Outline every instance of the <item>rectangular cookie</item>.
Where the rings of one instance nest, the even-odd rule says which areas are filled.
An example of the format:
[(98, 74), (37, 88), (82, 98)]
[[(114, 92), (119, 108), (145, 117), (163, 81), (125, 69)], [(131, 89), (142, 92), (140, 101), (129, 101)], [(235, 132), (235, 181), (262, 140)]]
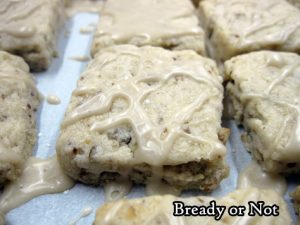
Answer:
[[(97, 210), (94, 225), (103, 225), (107, 224), (114, 225), (132, 225), (145, 224), (158, 225), (185, 224), (183, 225), (211, 224), (230, 225), (235, 224), (276, 225), (280, 225), (284, 224), (288, 225), (292, 225), (293, 223), (286, 204), (283, 198), (274, 191), (260, 189), (250, 188), (235, 191), (221, 198), (217, 199), (205, 196), (182, 198), (169, 195), (161, 196), (156, 196), (134, 199), (126, 199), (115, 202), (106, 203), (106, 204)], [(225, 212), (219, 221), (217, 221), (214, 216), (194, 215), (196, 216), (174, 216), (174, 201), (181, 202), (186, 206), (210, 206), (210, 202), (215, 201), (216, 206), (226, 206)], [(264, 201), (265, 205), (273, 206), (275, 203), (279, 208), (279, 216), (248, 216), (249, 209), (248, 202), (252, 201), (257, 204), (258, 201)], [(244, 216), (231, 216), (227, 213), (230, 206), (245, 206), (246, 208)], [(213, 213), (212, 209), (210, 209), (210, 213)]]
[(199, 5), (200, 16), (203, 22), (208, 41), (208, 54), (221, 63), (234, 56), (244, 53), (260, 50), (266, 50), (287, 51), (300, 53), (300, 11), (295, 7), (291, 5), (284, 0), (265, 0), (261, 1), (253, 0), (203, 0)]
[(150, 45), (155, 46), (159, 46), (168, 49), (180, 50), (187, 49), (191, 49), (202, 55), (205, 55), (204, 37), (204, 33), (197, 18), (194, 7), (190, 0), (165, 0), (161, 1), (153, 0), (107, 0), (104, 4), (97, 30), (94, 36), (92, 51), (93, 55), (100, 50), (108, 46), (124, 44), (130, 44), (138, 46)]
[(226, 79), (229, 79), (226, 89), (227, 93), (228, 107), (231, 115), (233, 115), (236, 121), (244, 126), (245, 132), (242, 137), (247, 148), (255, 159), (269, 172), (278, 173), (295, 173), (300, 172), (300, 135), (299, 131), (300, 127), (300, 95), (299, 91), (300, 87), (300, 56), (293, 53), (289, 53), (266, 51), (259, 51), (235, 57), (225, 62), (225, 73)]
[(60, 29), (63, 24), (65, 19), (64, 4), (64, 0), (24, 0), (20, 1), (4, 0), (0, 0), (0, 49), (20, 56), (29, 64), (31, 70), (38, 71), (44, 70), (48, 68), (51, 62), (53, 57), (57, 55), (57, 53), (55, 49), (57, 36)]
[(40, 101), (39, 98), (39, 94), (35, 86), (33, 77), (29, 72), (29, 67), (21, 58), (2, 51), (0, 51), (0, 128), (0, 184), (3, 184), (4, 182), (13, 180), (21, 173), (23, 164), (32, 153), (36, 138), (35, 115)]
[(171, 51), (156, 47), (138, 47), (130, 45), (120, 45), (107, 48), (97, 54), (79, 80), (68, 107), (57, 144), (57, 153), (63, 169), (72, 177), (85, 183), (94, 184), (102, 183), (108, 180), (129, 179), (137, 183), (145, 183), (151, 180), (159, 180), (182, 189), (195, 188), (208, 191), (216, 188), (222, 179), (227, 176), (228, 169), (224, 161), (226, 153), (225, 143), (229, 132), (221, 127), (222, 100), (223, 94), (222, 79), (218, 72), (215, 64), (212, 60), (202, 57), (191, 51)]

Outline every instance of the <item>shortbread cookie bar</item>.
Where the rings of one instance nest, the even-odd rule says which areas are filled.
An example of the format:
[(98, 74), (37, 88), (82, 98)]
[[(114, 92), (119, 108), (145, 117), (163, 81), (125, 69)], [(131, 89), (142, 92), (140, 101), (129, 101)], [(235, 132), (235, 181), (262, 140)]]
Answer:
[(32, 152), (36, 137), (35, 120), (35, 116), (39, 103), (39, 94), (37, 90), (32, 76), (29, 72), (28, 65), (20, 58), (2, 51), (0, 51), (0, 128), (0, 184), (2, 184), (6, 181), (14, 180), (21, 172), (23, 164)]
[(213, 61), (198, 55), (192, 51), (170, 51), (155, 47), (138, 47), (127, 45), (120, 45), (105, 49), (97, 54), (79, 80), (77, 88), (74, 92), (63, 122), (60, 135), (57, 143), (57, 154), (62, 166), (69, 175), (75, 179), (90, 184), (102, 183), (108, 180), (125, 179), (130, 179), (137, 183), (145, 183), (154, 179), (165, 182), (179, 188), (199, 188), (206, 191), (214, 189), (227, 174), (228, 169), (224, 162), (226, 148), (222, 142), (226, 142), (228, 131), (221, 128), (221, 119), (223, 91), (222, 80)]
[(230, 60), (225, 62), (225, 75), (229, 80), (227, 87), (227, 93), (229, 101), (229, 109), (238, 123), (243, 124), (246, 130), (242, 137), (244, 142), (254, 158), (269, 172), (282, 172), (291, 173), (300, 171), (300, 135), (299, 131), (300, 127), (300, 97), (299, 93), (300, 85), (300, 56), (293, 53), (289, 53), (266, 51), (259, 51), (235, 57)]
[(299, 217), (300, 219), (300, 186), (298, 186), (295, 191), (291, 194), (291, 198), (292, 197), (294, 202), (294, 206), (296, 213)]
[(234, 56), (244, 53), (260, 50), (279, 50), (300, 53), (300, 11), (295, 7), (284, 0), (266, 0), (262, 1), (252, 0), (203, 0), (199, 5), (200, 14), (203, 21), (208, 40), (208, 51), (211, 56), (221, 63)]
[(161, 1), (153, 0), (108, 0), (104, 5), (98, 27), (94, 37), (92, 52), (94, 54), (100, 50), (108, 46), (120, 44), (130, 44), (140, 46), (148, 45), (159, 46), (164, 48), (178, 50), (187, 49), (191, 49), (203, 55), (205, 54), (204, 37), (204, 33), (202, 29), (198, 24), (198, 19), (195, 13), (195, 10), (190, 0), (165, 0)]
[[(152, 224), (150, 225), (171, 224), (183, 224), (187, 225), (206, 224), (217, 224), (221, 225), (244, 224), (267, 225), (280, 225), (284, 224), (288, 225), (292, 225), (293, 223), (286, 204), (283, 198), (278, 194), (271, 190), (262, 190), (252, 188), (248, 189), (243, 189), (235, 191), (220, 199), (216, 199), (209, 197), (200, 197), (180, 198), (169, 195), (161, 196), (157, 196), (128, 200), (128, 199), (115, 202), (107, 203), (97, 210), (94, 225), (103, 225), (105, 224), (116, 225), (120, 224), (125, 225)], [(186, 206), (195, 206), (199, 208), (201, 206), (209, 206), (211, 201), (217, 201), (214, 203), (218, 206), (227, 206), (224, 213), (220, 220), (216, 220), (217, 216), (202, 215), (189, 216), (185, 215), (179, 216), (174, 216), (175, 209), (174, 202), (176, 203), (182, 202)], [(263, 201), (265, 205), (272, 206), (276, 204), (279, 208), (279, 216), (260, 216), (256, 214), (255, 216), (248, 216), (249, 210), (249, 202), (257, 203), (259, 201)], [(244, 216), (231, 216), (227, 213), (230, 206), (245, 206), (246, 208)], [(196, 209), (192, 211), (196, 214)], [(179, 213), (181, 210), (177, 210)]]
[(52, 59), (57, 53), (55, 50), (56, 44), (56, 40), (58, 32), (64, 22), (64, 0), (24, 0), (20, 1), (4, 0), (0, 0), (0, 50), (4, 50), (23, 57), (33, 71), (40, 71), (48, 68)]

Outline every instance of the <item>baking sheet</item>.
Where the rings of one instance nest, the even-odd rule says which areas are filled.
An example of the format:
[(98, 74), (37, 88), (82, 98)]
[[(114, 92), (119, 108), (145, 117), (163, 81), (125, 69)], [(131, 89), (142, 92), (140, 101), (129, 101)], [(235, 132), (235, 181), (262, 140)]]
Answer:
[[(65, 28), (61, 33), (58, 46), (59, 53), (59, 57), (55, 59), (48, 71), (42, 73), (36, 74), (37, 85), (39, 90), (45, 97), (50, 94), (58, 96), (61, 100), (61, 104), (57, 105), (51, 105), (44, 101), (40, 108), (38, 122), (39, 136), (34, 155), (41, 158), (47, 158), (55, 153), (55, 145), (58, 134), (61, 121), (73, 90), (75, 89), (77, 80), (88, 63), (68, 59), (73, 56), (88, 56), (89, 54), (92, 41), (92, 34), (81, 34), (80, 29), (98, 21), (98, 16), (94, 14), (80, 13), (68, 21)], [(88, 207), (93, 207), (93, 212), (87, 217), (85, 217), (78, 221), (77, 225), (92, 224), (95, 216), (95, 210), (104, 203), (104, 193), (102, 187), (93, 187), (81, 184), (76, 184), (74, 188), (63, 193), (40, 196), (9, 212), (6, 217), (8, 225), (67, 225), (74, 220), (78, 218), (82, 210)], [(221, 183), (220, 187), (208, 195), (215, 196), (223, 196), (230, 192), (235, 190), (239, 171), (245, 167), (250, 161), (250, 156), (245, 150), (240, 140), (240, 130), (233, 121), (224, 121), (224, 126), (231, 128), (231, 134), (230, 139), (227, 145), (228, 149), (227, 161), (230, 167), (230, 176)], [(295, 181), (297, 177), (289, 177), (288, 193), (284, 196), (289, 205), (293, 219), (296, 220), (290, 199), (288, 195), (296, 186)], [(145, 195), (143, 186), (135, 186), (127, 197), (132, 198), (141, 197)], [(204, 195), (209, 194), (198, 191), (188, 191), (183, 193), (183, 196)]]

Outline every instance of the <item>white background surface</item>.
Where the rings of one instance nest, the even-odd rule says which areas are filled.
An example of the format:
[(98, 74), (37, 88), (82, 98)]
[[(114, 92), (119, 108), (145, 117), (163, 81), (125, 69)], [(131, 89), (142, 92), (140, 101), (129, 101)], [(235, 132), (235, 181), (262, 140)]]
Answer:
[[(65, 30), (61, 33), (59, 43), (59, 57), (54, 60), (48, 71), (36, 75), (38, 89), (45, 97), (49, 94), (57, 95), (61, 100), (61, 104), (57, 105), (51, 105), (44, 101), (41, 106), (38, 118), (38, 129), (40, 134), (34, 155), (38, 157), (43, 158), (47, 158), (55, 153), (55, 143), (59, 132), (60, 124), (72, 92), (76, 86), (76, 82), (87, 63), (72, 60), (68, 57), (77, 56), (89, 56), (92, 39), (92, 34), (80, 34), (80, 28), (86, 27), (91, 23), (97, 23), (99, 17), (91, 14), (81, 13), (72, 18), (67, 24)], [(38, 197), (8, 213), (6, 218), (8, 225), (67, 225), (79, 216), (82, 210), (87, 207), (93, 207), (93, 213), (89, 216), (80, 220), (76, 225), (91, 225), (94, 219), (96, 209), (104, 203), (104, 193), (102, 187), (93, 187), (80, 184), (76, 184), (74, 188), (65, 193), (46, 195)], [(221, 183), (220, 187), (210, 194), (213, 196), (222, 196), (230, 192), (235, 190), (238, 172), (248, 164), (250, 160), (250, 156), (244, 149), (243, 145), (240, 140), (240, 134), (238, 129), (233, 121), (228, 121), (223, 124), (231, 129), (232, 133), (228, 145), (228, 155), (227, 160), (230, 167), (230, 176)], [(144, 196), (144, 186), (134, 187), (128, 198)], [(184, 192), (182, 196), (202, 195), (206, 194), (197, 191)], [(286, 193), (286, 198), (289, 204), (292, 216), (295, 218), (291, 204), (290, 199)], [(291, 177), (289, 180), (289, 193), (295, 186)], [(70, 35), (66, 36), (64, 31), (70, 31)]]

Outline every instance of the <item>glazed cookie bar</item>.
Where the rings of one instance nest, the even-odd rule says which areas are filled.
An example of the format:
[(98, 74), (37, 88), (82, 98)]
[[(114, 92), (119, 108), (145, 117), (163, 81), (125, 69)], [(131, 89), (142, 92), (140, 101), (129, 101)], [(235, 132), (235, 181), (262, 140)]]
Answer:
[(292, 197), (294, 202), (294, 206), (296, 213), (299, 217), (300, 219), (300, 186), (298, 186), (295, 191), (291, 194), (291, 198)]
[(130, 44), (140, 46), (149, 45), (162, 47), (168, 49), (180, 50), (185, 49), (191, 49), (202, 55), (205, 55), (204, 37), (204, 33), (198, 24), (198, 20), (193, 5), (190, 0), (165, 0), (161, 1), (153, 0), (108, 0), (104, 5), (98, 27), (94, 37), (92, 52), (94, 54), (105, 47), (120, 44)]
[(252, 0), (202, 0), (199, 6), (200, 14), (203, 21), (208, 40), (208, 47), (209, 55), (221, 63), (234, 56), (244, 53), (260, 50), (279, 50), (300, 53), (300, 11), (295, 7), (284, 0), (266, 0), (262, 1)]
[(14, 180), (21, 172), (23, 164), (32, 152), (36, 137), (35, 120), (35, 116), (39, 103), (39, 94), (34, 84), (33, 76), (29, 73), (29, 69), (24, 60), (16, 56), (0, 51), (0, 128), (0, 184), (2, 184), (6, 181)]
[(223, 95), (222, 80), (213, 61), (198, 55), (192, 51), (171, 51), (156, 47), (139, 47), (128, 45), (119, 45), (102, 50), (94, 59), (82, 75), (74, 92), (61, 127), (61, 132), (57, 144), (57, 153), (61, 164), (65, 171), (73, 178), (89, 184), (97, 184), (112, 180), (123, 179), (129, 179), (137, 183), (146, 183), (152, 180), (158, 180), (182, 189), (191, 188), (197, 188), (208, 191), (214, 189), (227, 174), (228, 169), (224, 162), (226, 151), (225, 144), (229, 131), (221, 128), (222, 99)]
[[(280, 225), (284, 224), (288, 225), (292, 225), (292, 221), (286, 204), (283, 198), (278, 194), (271, 190), (262, 190), (251, 188), (234, 191), (221, 199), (216, 199), (209, 197), (200, 197), (180, 198), (169, 195), (161, 196), (157, 196), (128, 200), (123, 200), (115, 202), (107, 203), (97, 210), (96, 217), (93, 225), (106, 225), (104, 224), (116, 225), (120, 224), (127, 225), (149, 224), (154, 225), (158, 225), (162, 224), (166, 225), (179, 224), (191, 225), (202, 224), (211, 224), (228, 225), (237, 224), (241, 225), (245, 224), (266, 225)], [(217, 216), (174, 216), (174, 201), (178, 203), (180, 201), (186, 206), (209, 206), (211, 201), (216, 201), (216, 206), (226, 206), (225, 212), (219, 221), (216, 220)], [(259, 201), (264, 201), (266, 205), (273, 206), (275, 203), (279, 208), (279, 216), (246, 216), (249, 212), (248, 202), (251, 201), (255, 203)], [(245, 216), (230, 216), (228, 213), (228, 207), (233, 206), (246, 206)]]
[(244, 126), (245, 132), (242, 137), (247, 149), (251, 152), (253, 157), (268, 171), (278, 173), (278, 172), (291, 173), (300, 172), (300, 135), (299, 131), (300, 127), (300, 97), (299, 93), (300, 87), (300, 56), (293, 53), (289, 53), (266, 51), (259, 51), (235, 57), (230, 60), (225, 62), (225, 73), (226, 79), (229, 79), (226, 90), (227, 90), (230, 114), (233, 115), (237, 122)]
[(0, 50), (4, 50), (22, 57), (29, 65), (31, 70), (40, 71), (48, 68), (53, 57), (57, 54), (55, 50), (56, 44), (56, 40), (58, 32), (64, 22), (64, 0), (24, 0), (20, 1), (16, 0), (15, 1), (9, 0), (0, 0)]

